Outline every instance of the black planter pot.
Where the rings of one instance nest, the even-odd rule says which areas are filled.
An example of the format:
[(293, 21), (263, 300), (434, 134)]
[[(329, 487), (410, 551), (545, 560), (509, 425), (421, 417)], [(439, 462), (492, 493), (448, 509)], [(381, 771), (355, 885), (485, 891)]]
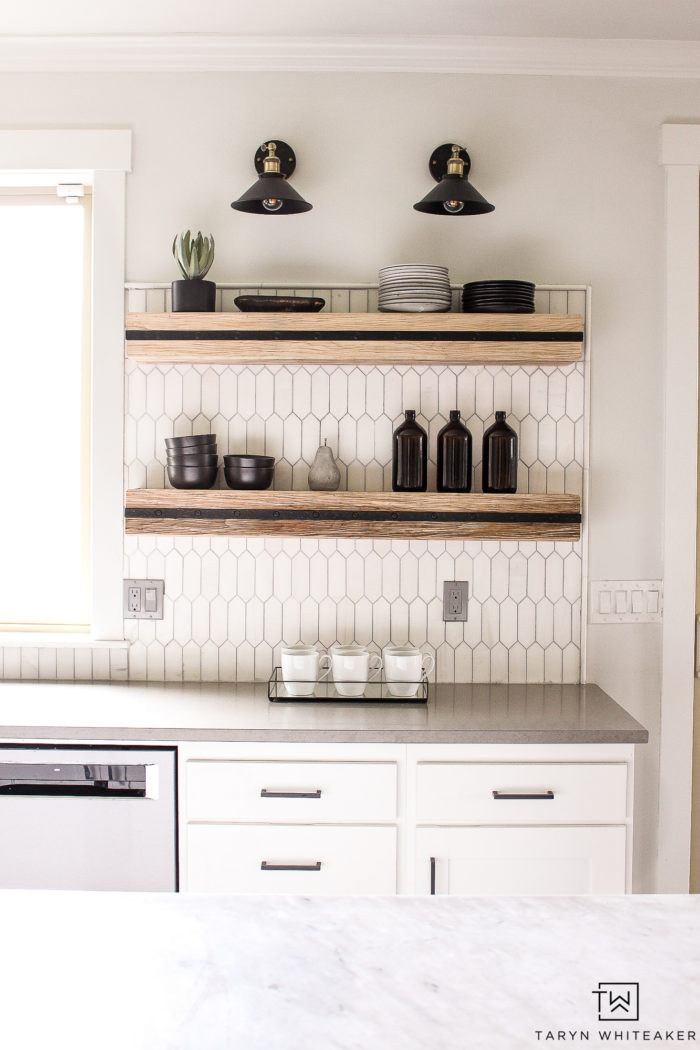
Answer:
[(172, 312), (214, 312), (215, 306), (216, 284), (211, 281), (200, 279), (185, 279), (172, 282)]

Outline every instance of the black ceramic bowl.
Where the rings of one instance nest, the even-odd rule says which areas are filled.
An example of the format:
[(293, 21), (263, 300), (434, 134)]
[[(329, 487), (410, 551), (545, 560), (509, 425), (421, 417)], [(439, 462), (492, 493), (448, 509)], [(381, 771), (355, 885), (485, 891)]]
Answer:
[(272, 483), (274, 474), (274, 466), (234, 466), (224, 465), (224, 475), (228, 487), (234, 489), (247, 489), (260, 490), (269, 488)]
[(218, 470), (218, 466), (187, 466), (168, 464), (168, 476), (170, 483), (174, 488), (183, 489), (207, 489), (212, 487), (216, 481)]
[(228, 454), (223, 456), (224, 466), (235, 467), (244, 467), (249, 468), (253, 467), (266, 468), (273, 468), (275, 461), (274, 457), (261, 455), (240, 455)]
[(182, 451), (185, 446), (215, 445), (217, 439), (215, 434), (207, 434), (203, 435), (188, 435), (177, 437), (165, 438), (166, 447), (170, 450), (177, 451)]
[(208, 467), (215, 466), (218, 462), (218, 454), (215, 452), (210, 454), (206, 453), (178, 454), (167, 453), (167, 462), (168, 466), (181, 466), (186, 467), (193, 466)]

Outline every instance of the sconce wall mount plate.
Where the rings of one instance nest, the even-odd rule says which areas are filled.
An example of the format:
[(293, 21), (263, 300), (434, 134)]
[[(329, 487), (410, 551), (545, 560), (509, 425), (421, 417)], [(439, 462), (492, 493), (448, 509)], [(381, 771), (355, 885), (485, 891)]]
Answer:
[[(436, 182), (440, 182), (445, 176), (448, 170), (448, 161), (452, 160), (453, 152), (453, 144), (443, 144), (435, 149), (431, 155), (429, 163), (429, 172)], [(471, 160), (466, 150), (462, 147), (458, 147), (459, 151), (457, 155), (463, 163), (463, 174), (466, 179), (471, 169)]]
[(312, 205), (303, 199), (299, 193), (288, 184), (288, 178), (295, 171), (296, 159), (293, 149), (287, 144), (277, 139), (264, 142), (255, 153), (254, 164), (260, 178), (230, 206), (235, 210), (255, 214), (292, 214), (305, 212), (312, 209)]
[[(279, 171), (283, 178), (288, 179), (293, 173), (296, 166), (296, 157), (294, 151), (291, 146), (279, 139), (274, 139), (276, 157), (279, 161)], [(254, 160), (254, 165), (258, 175), (262, 175), (265, 170), (265, 163), (269, 161), (269, 141), (262, 144), (256, 152)]]
[(415, 210), (429, 214), (444, 215), (471, 215), (488, 213), (496, 209), (474, 187), (467, 179), (471, 166), (471, 160), (464, 147), (454, 144), (443, 144), (435, 149), (431, 155), (428, 169), (438, 185), (420, 201), (413, 206)]

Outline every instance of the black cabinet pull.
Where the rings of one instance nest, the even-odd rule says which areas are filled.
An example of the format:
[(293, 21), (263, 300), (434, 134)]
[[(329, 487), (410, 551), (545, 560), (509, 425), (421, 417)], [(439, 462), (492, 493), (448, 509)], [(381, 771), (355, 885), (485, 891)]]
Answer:
[(503, 792), (493, 789), (492, 794), (494, 800), (553, 800), (555, 796), (553, 791), (549, 790), (544, 792), (536, 793), (515, 793)]
[(263, 788), (260, 794), (261, 798), (295, 798), (320, 799), (322, 794), (321, 788), (314, 791), (301, 792), (289, 791), (276, 791)]
[(261, 866), (261, 871), (321, 871), (322, 862), (318, 861), (313, 864), (303, 865), (305, 864), (271, 864), (266, 861), (262, 861)]
[(435, 896), (436, 892), (436, 858), (431, 856), (430, 861), (430, 894)]

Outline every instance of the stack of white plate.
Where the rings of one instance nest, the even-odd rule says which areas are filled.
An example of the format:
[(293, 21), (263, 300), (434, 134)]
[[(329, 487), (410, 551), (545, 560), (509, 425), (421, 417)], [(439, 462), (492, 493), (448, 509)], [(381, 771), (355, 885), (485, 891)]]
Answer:
[(428, 265), (407, 264), (384, 267), (379, 272), (379, 291), (378, 306), (380, 311), (401, 312), (443, 312), (451, 309), (452, 298), (447, 267)]

